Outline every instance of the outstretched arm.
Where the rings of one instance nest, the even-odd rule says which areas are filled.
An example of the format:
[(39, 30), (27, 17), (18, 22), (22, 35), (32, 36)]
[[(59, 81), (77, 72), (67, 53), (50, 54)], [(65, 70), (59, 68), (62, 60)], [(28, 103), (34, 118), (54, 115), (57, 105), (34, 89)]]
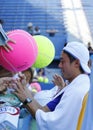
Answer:
[(10, 40), (2, 27), (1, 23), (0, 25), (0, 46), (2, 46), (8, 53), (11, 49), (12, 50), (14, 49), (7, 43), (10, 42), (14, 43), (16, 42), (11, 39)]
[[(13, 92), (20, 100), (23, 104), (24, 107), (28, 109), (28, 110), (35, 119), (35, 114), (38, 109), (40, 109), (44, 111), (45, 112), (46, 112), (50, 111), (48, 107), (46, 106), (41, 106), (34, 98), (30, 90), (26, 87), (25, 82), (25, 78), (23, 75), (23, 78), (22, 76), (20, 80), (19, 78), (16, 82), (15, 80), (15, 84), (17, 85), (12, 88), (16, 91), (13, 91)], [(31, 99), (32, 101), (28, 103), (24, 104), (24, 103), (27, 98)]]

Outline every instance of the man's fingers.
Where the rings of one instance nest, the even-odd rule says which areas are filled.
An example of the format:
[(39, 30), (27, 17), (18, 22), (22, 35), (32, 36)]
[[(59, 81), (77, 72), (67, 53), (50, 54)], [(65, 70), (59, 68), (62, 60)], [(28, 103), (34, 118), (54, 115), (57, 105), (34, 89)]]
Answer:
[(5, 44), (3, 47), (8, 53), (9, 51), (9, 50)]
[(11, 42), (15, 44), (16, 42), (14, 40), (10, 39), (9, 38), (6, 44), (7, 45), (4, 45), (5, 50), (8, 52), (11, 50), (13, 50), (13, 48), (11, 47), (12, 46), (7, 43), (10, 42)]
[(9, 50), (13, 50), (13, 48), (8, 44), (6, 44), (5, 47), (8, 51), (9, 53)]
[(8, 42), (16, 43), (14, 40), (10, 39), (9, 38)]

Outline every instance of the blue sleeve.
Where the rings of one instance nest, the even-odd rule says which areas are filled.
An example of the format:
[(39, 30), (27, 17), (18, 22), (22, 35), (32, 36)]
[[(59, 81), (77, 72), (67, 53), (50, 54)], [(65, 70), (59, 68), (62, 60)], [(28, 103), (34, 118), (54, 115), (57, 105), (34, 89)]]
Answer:
[(60, 101), (61, 98), (64, 93), (65, 92), (62, 93), (57, 97), (48, 103), (47, 104), (48, 108), (52, 111), (54, 111), (55, 108)]
[(8, 40), (8, 38), (3, 28), (2, 27), (1, 23), (0, 26), (0, 46), (1, 46), (5, 45)]

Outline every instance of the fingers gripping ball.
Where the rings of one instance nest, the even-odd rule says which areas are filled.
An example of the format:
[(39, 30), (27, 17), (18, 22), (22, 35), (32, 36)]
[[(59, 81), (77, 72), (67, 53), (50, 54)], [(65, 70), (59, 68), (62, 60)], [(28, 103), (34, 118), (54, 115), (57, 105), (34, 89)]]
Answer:
[(47, 37), (40, 35), (38, 36), (33, 36), (36, 41), (38, 48), (38, 55), (36, 61), (33, 66), (33, 67), (38, 68), (43, 68), (47, 66), (53, 61), (55, 54), (55, 49), (53, 44)]
[(15, 31), (11, 31), (8, 35), (9, 38), (14, 40), (16, 43), (14, 44), (10, 42), (8, 44), (12, 46), (13, 50), (14, 51), (7, 52), (2, 48), (4, 47), (0, 47), (0, 59), (1, 65), (7, 69), (8, 70), (13, 72), (17, 72), (22, 71), (30, 67), (35, 63), (37, 56), (38, 52), (38, 48), (36, 42), (32, 36), (27, 32), (23, 30), (13, 30)]

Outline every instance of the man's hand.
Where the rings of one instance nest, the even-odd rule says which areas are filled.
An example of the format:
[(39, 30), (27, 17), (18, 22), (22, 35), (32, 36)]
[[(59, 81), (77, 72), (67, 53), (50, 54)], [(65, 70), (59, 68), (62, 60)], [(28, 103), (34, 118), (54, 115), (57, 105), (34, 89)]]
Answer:
[(11, 39), (9, 39), (7, 35), (11, 32), (6, 33), (3, 28), (1, 24), (0, 25), (0, 46), (1, 46), (8, 52), (13, 50), (13, 48), (7, 43), (10, 42), (15, 43), (15, 41)]
[(60, 90), (64, 88), (65, 87), (65, 83), (63, 78), (62, 77), (62, 76), (55, 74), (53, 77), (53, 83), (58, 86), (58, 87)]
[(15, 43), (15, 41), (11, 39), (8, 39), (5, 45), (1, 46), (8, 52), (13, 50), (13, 48), (7, 43), (10, 42)]
[(12, 92), (20, 99), (20, 101), (24, 102), (24, 100), (28, 97), (32, 98), (34, 96), (30, 93), (32, 92), (26, 87), (26, 79), (25, 75), (20, 73), (19, 75), (19, 79), (15, 80), (15, 85), (17, 85), (12, 87), (15, 91)]
[(10, 77), (3, 77), (5, 78), (0, 78), (0, 94), (5, 94), (5, 93), (7, 89), (8, 84), (12, 81), (12, 78)]

